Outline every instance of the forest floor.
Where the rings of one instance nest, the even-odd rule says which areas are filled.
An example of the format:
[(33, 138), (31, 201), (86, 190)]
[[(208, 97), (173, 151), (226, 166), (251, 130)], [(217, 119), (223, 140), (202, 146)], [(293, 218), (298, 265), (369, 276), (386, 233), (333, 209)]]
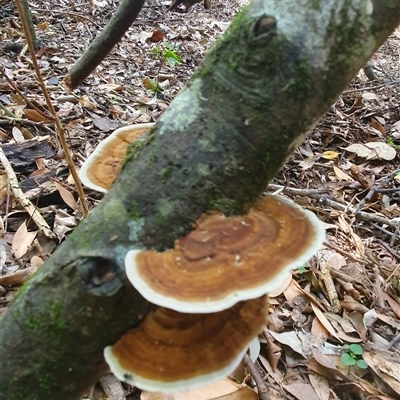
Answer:
[[(376, 80), (369, 80), (362, 69), (266, 190), (283, 193), (317, 214), (327, 228), (326, 246), (306, 265), (293, 273), (293, 277), (271, 298), (268, 323), (262, 335), (256, 371), (264, 379), (271, 399), (326, 400), (345, 399), (400, 399), (400, 67), (400, 31), (396, 31), (370, 60)], [(131, 124), (155, 122), (189, 78), (208, 50), (240, 9), (239, 1), (211, 0), (212, 8), (206, 11), (200, 2), (187, 13), (167, 11), (169, 0), (149, 0), (121, 42), (99, 67), (73, 93), (67, 93), (62, 82), (69, 69), (108, 20), (117, 6), (116, 2), (104, 0), (88, 2), (31, 0), (30, 5), (40, 45), (37, 55), (46, 86), (58, 114), (67, 131), (69, 145), (78, 169), (97, 144), (117, 128)], [(55, 127), (29, 104), (45, 110), (45, 102), (36, 80), (27, 49), (23, 47), (6, 47), (6, 43), (25, 44), (21, 27), (13, 2), (2, 0), (0, 7), (0, 143), (11, 168), (0, 167), (0, 315), (21, 285), (42, 264), (82, 217), (79, 201), (57, 138)], [(142, 392), (107, 375), (86, 394), (86, 398), (115, 400), (128, 399), (257, 399), (255, 381), (240, 369), (235, 374), (236, 381), (225, 380), (203, 390), (167, 397)], [(39, 208), (55, 239), (40, 233), (16, 194), (11, 191), (12, 171), (16, 173), (17, 183), (30, 201)], [(164, 50), (171, 50), (182, 58), (180, 63), (170, 67), (161, 55)], [(102, 198), (101, 194), (85, 190), (90, 209)], [(154, 31), (163, 31), (163, 42), (151, 42)]]

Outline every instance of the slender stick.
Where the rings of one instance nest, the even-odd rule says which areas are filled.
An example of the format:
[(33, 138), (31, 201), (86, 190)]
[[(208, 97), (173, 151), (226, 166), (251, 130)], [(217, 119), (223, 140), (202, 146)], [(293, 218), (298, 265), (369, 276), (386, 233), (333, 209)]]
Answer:
[(44, 233), (44, 235), (50, 238), (54, 238), (56, 237), (45, 220), (43, 218), (38, 210), (30, 201), (24, 194), (19, 186), (17, 177), (10, 163), (4, 153), (0, 146), (0, 161), (6, 171), (8, 179), (9, 180), (11, 189), (15, 197), (24, 208), (31, 217), (40, 230)]
[(248, 354), (245, 354), (244, 358), (243, 359), (244, 362), (246, 367), (253, 378), (255, 382), (258, 389), (258, 393), (259, 397), (260, 400), (271, 400), (269, 395), (268, 393), (268, 389), (263, 380), (257, 368), (256, 367)]
[(54, 120), (62, 147), (71, 173), (75, 183), (78, 194), (82, 207), (82, 214), (85, 218), (88, 213), (88, 206), (80, 179), (74, 166), (72, 158), (65, 136), (61, 122), (57, 115), (45, 86), (37, 61), (34, 47), (26, 21), (23, 16), (22, 6), (20, 0), (16, 0), (17, 9), (20, 16), (25, 36), (26, 36), (27, 42), (38, 82), (46, 101), (47, 106)]

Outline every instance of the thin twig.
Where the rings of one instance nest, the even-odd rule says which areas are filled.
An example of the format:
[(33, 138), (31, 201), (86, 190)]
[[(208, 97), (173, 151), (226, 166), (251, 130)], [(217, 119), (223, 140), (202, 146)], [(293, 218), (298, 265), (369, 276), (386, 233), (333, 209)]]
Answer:
[(381, 224), (385, 224), (394, 228), (397, 228), (398, 224), (395, 220), (391, 220), (385, 217), (381, 216), (374, 215), (366, 212), (361, 211), (356, 214), (355, 211), (355, 207), (351, 205), (346, 206), (327, 197), (323, 195), (327, 190), (305, 189), (296, 189), (274, 184), (269, 184), (268, 189), (294, 195), (305, 196), (311, 197), (333, 208), (341, 211), (348, 212), (354, 215), (358, 218), (365, 221), (371, 222), (376, 222)]
[(45, 220), (43, 218), (38, 210), (23, 193), (19, 186), (17, 177), (12, 167), (4, 153), (2, 148), (0, 146), (0, 160), (7, 174), (11, 189), (15, 197), (24, 208), (44, 235), (50, 238), (54, 238), (56, 237)]
[(354, 89), (342, 92), (342, 96), (343, 95), (360, 92), (369, 91), (379, 89), (388, 86), (392, 85), (396, 85), (400, 83), (400, 80), (393, 80), (395, 81), (386, 82), (378, 85), (362, 88), (358, 89)]
[(80, 179), (74, 166), (70, 150), (69, 149), (61, 122), (54, 108), (49, 95), (46, 89), (36, 58), (35, 51), (27, 24), (23, 16), (22, 8), (20, 0), (16, 0), (17, 9), (20, 16), (32, 61), (38, 82), (41, 89), (50, 113), (54, 119), (61, 145), (63, 149), (67, 163), (75, 183), (79, 198), (81, 202), (82, 210), (82, 215), (85, 217), (88, 213), (88, 206)]
[(387, 346), (387, 350), (390, 350), (392, 346), (400, 340), (400, 333), (394, 337), (389, 343)]
[(269, 397), (268, 389), (257, 368), (256, 367), (248, 354), (245, 354), (244, 358), (243, 359), (245, 365), (247, 369), (253, 378), (256, 384), (258, 391), (259, 399), (262, 400), (270, 400), (270, 395)]
[(28, 105), (33, 109), (39, 113), (46, 119), (54, 120), (52, 116), (47, 114), (42, 111), (25, 96), (21, 91), (8, 76), (5, 71), (2, 67), (1, 71), (8, 83), (21, 97), (26, 103)]

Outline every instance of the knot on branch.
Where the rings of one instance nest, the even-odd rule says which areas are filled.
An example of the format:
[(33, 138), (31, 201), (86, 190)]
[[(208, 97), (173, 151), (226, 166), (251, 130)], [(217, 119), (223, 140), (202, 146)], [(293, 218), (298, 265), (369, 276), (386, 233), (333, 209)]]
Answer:
[(112, 296), (119, 290), (122, 285), (122, 281), (120, 277), (120, 271), (118, 266), (113, 260), (101, 257), (87, 257), (79, 263), (77, 268), (80, 272), (87, 291), (96, 296)]
[(275, 30), (276, 26), (276, 20), (273, 16), (263, 15), (254, 25), (252, 35), (256, 38), (260, 38), (264, 39), (267, 38), (269, 39), (272, 35)]

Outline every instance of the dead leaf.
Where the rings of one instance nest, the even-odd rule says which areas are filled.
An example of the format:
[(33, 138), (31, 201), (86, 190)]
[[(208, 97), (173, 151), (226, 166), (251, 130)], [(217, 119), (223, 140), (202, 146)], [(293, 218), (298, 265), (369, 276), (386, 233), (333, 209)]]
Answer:
[(76, 210), (78, 209), (77, 203), (74, 197), (71, 192), (68, 191), (63, 185), (56, 181), (53, 181), (53, 183), (57, 189), (60, 194), (60, 195), (63, 200), (71, 209)]
[(84, 108), (88, 110), (95, 110), (97, 105), (90, 101), (89, 97), (87, 95), (83, 95), (79, 100), (79, 104)]
[(310, 338), (308, 334), (300, 331), (296, 332), (294, 331), (288, 332), (278, 333), (268, 330), (268, 331), (275, 340), (280, 343), (288, 346), (294, 351), (302, 356), (307, 360), (307, 356), (306, 354), (310, 352), (310, 347), (311, 343)]
[(103, 89), (109, 91), (122, 91), (124, 87), (118, 84), (109, 83), (107, 84), (102, 84), (98, 85), (99, 90), (100, 89)]
[(20, 269), (13, 273), (5, 275), (0, 276), (0, 285), (5, 286), (11, 286), (20, 285), (24, 283), (26, 279), (34, 273), (36, 272), (37, 268), (35, 267), (28, 267), (26, 268)]
[(371, 120), (371, 126), (378, 131), (384, 136), (386, 136), (386, 132), (384, 128), (380, 122), (377, 119), (373, 118)]
[(28, 252), (29, 249), (38, 232), (39, 231), (32, 232), (28, 232), (25, 220), (19, 227), (16, 232), (13, 239), (12, 244), (12, 249), (15, 257), (18, 259)]
[(398, 303), (388, 294), (386, 294), (386, 299), (388, 302), (393, 311), (396, 315), (399, 319), (400, 317), (400, 307), (399, 303)]
[(384, 356), (377, 353), (365, 350), (363, 353), (363, 359), (374, 372), (388, 385), (400, 396), (400, 372), (399, 363), (394, 363), (384, 357)]
[(316, 374), (310, 373), (309, 376), (310, 383), (320, 400), (329, 400), (330, 398), (330, 391), (329, 384), (328, 380), (324, 377)]
[(294, 384), (287, 385), (283, 385), (284, 389), (286, 390), (295, 397), (300, 400), (320, 400), (318, 396), (316, 394), (311, 385), (304, 383), (292, 383)]
[(389, 160), (387, 161), (393, 160), (396, 156), (396, 151), (394, 148), (387, 144), (382, 142), (370, 142), (365, 144), (365, 146), (371, 149), (372, 149), (371, 154), (366, 158), (369, 159), (380, 159)]
[(369, 142), (364, 145), (362, 144), (352, 144), (344, 149), (350, 152), (354, 153), (358, 156), (369, 160), (380, 159), (389, 160), (387, 161), (393, 160), (396, 156), (396, 150), (392, 147), (385, 143), (381, 142)]
[(12, 130), (12, 135), (16, 143), (21, 143), (25, 141), (24, 135), (23, 135), (22, 131), (18, 128), (17, 127), (13, 127)]
[(355, 180), (339, 168), (335, 166), (333, 166), (333, 170), (334, 170), (336, 176), (339, 180), (351, 182)]
[(340, 153), (339, 153), (335, 151), (326, 151), (321, 154), (321, 157), (325, 159), (330, 160), (337, 158)]
[(332, 336), (336, 338), (341, 342), (343, 342), (341, 340), (336, 333), (335, 329), (333, 327), (329, 321), (327, 319), (322, 312), (314, 303), (315, 302), (311, 302), (311, 305), (314, 312), (316, 316), (325, 328)]
[(142, 400), (218, 400), (258, 400), (258, 394), (246, 386), (238, 384), (227, 378), (212, 384), (191, 390), (179, 392), (171, 394), (151, 393), (152, 392), (143, 391), (140, 398)]
[(47, 118), (42, 114), (35, 110), (29, 109), (25, 109), (24, 112), (25, 115), (27, 119), (28, 119), (35, 122), (49, 122), (52, 121), (48, 118)]

